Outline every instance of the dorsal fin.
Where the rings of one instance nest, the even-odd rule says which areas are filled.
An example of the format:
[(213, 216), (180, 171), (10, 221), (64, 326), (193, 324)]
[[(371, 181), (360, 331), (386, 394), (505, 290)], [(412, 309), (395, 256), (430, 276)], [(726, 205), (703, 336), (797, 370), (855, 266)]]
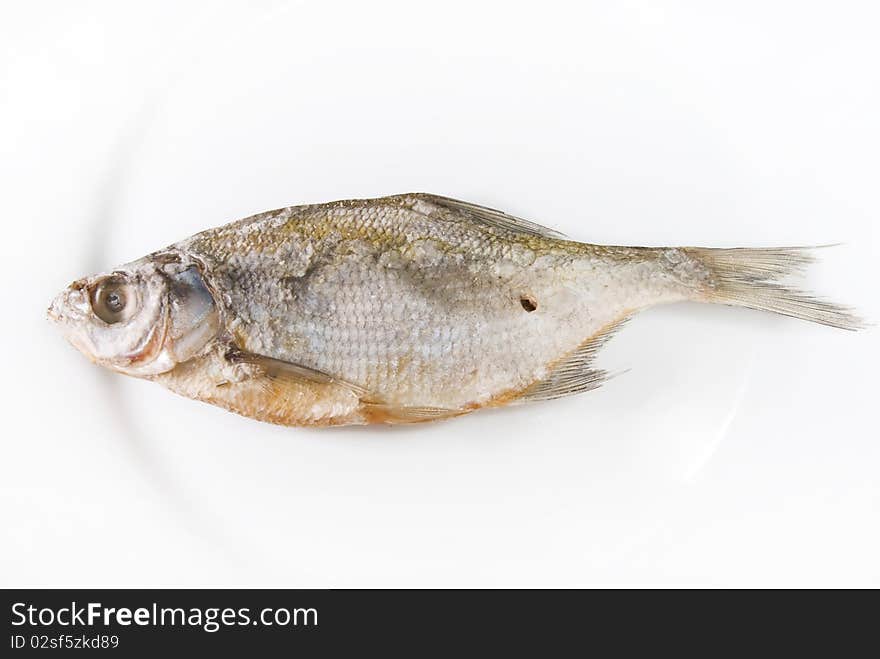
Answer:
[(411, 196), (434, 205), (466, 215), (474, 221), (490, 226), (521, 234), (556, 239), (567, 239), (565, 235), (557, 231), (530, 221), (519, 218), (494, 209), (451, 198), (425, 193), (418, 193)]
[(527, 402), (549, 400), (596, 389), (611, 377), (607, 371), (591, 368), (597, 353), (614, 334), (631, 316), (626, 315), (602, 328), (579, 347), (552, 366), (546, 377), (532, 384), (514, 402)]

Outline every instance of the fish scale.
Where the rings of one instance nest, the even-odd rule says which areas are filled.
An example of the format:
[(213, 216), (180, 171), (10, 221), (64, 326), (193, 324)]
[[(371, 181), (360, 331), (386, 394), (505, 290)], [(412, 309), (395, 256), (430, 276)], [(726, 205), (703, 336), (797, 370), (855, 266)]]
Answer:
[[(547, 240), (546, 251), (558, 255), (542, 269), (523, 274), (515, 264), (507, 277), (496, 275), (497, 262), (533, 260), (525, 248), (502, 241), (497, 232), (471, 229), (462, 237), (458, 228), (447, 234), (439, 230), (438, 222), (427, 222), (422, 215), (388, 203), (389, 210), (349, 206), (332, 212), (333, 226), (348, 238), (341, 239), (324, 229), (314, 231), (308, 223), (324, 220), (310, 208), (281, 225), (307, 238), (317, 255), (355, 254), (357, 261), (329, 258), (327, 266), (317, 265), (319, 275), (291, 281), (291, 304), (279, 303), (278, 296), (259, 291), (251, 277), (231, 277), (239, 305), (233, 311), (243, 318), (262, 317), (271, 305), (273, 314), (289, 319), (283, 336), (265, 337), (262, 325), (246, 330), (243, 348), (264, 352), (276, 359), (301, 363), (371, 390), (382, 399), (401, 405), (418, 405), (429, 399), (437, 403), (437, 391), (445, 391), (440, 403), (451, 408), (483, 403), (505, 390), (522, 387), (537, 378), (551, 359), (580, 345), (592, 330), (586, 310), (554, 309), (550, 303), (570, 269), (571, 256)], [(548, 310), (528, 319), (517, 299), (522, 286), (531, 289), (547, 289)], [(198, 246), (183, 246), (204, 256), (237, 252), (226, 243), (235, 235), (203, 236)], [(368, 354), (408, 359), (411, 371), (391, 372), (365, 360)], [(365, 304), (364, 292), (379, 291), (383, 299), (395, 299), (391, 314), (383, 313), (384, 306)], [(390, 343), (388, 333), (365, 331), (368, 326), (386, 327), (389, 323), (402, 324), (404, 338)], [(273, 242), (260, 240), (261, 228), (248, 226), (248, 251)], [(404, 268), (386, 269), (376, 264), (390, 253)], [(552, 330), (556, 340), (541, 340), (542, 349), (535, 348), (539, 331)], [(485, 374), (462, 384), (461, 370)], [(426, 240), (457, 248), (447, 256)], [(569, 327), (556, 327), (560, 318), (573, 316)], [(277, 216), (266, 231), (276, 231)], [(285, 345), (301, 345), (299, 350), (286, 350)], [(315, 322), (315, 318), (326, 318), (326, 325)], [(337, 331), (322, 332), (331, 324)], [(427, 269), (419, 261), (430, 260)], [(415, 374), (422, 382), (410, 381)]]

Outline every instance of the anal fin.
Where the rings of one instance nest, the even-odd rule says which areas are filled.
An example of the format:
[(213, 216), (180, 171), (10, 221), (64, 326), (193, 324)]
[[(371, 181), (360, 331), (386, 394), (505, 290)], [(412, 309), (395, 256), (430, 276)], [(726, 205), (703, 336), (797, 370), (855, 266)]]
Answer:
[(627, 314), (603, 327), (580, 346), (553, 365), (546, 377), (532, 384), (517, 397), (515, 403), (549, 400), (596, 389), (612, 376), (606, 371), (592, 368), (592, 364), (598, 352), (616, 332), (631, 317)]

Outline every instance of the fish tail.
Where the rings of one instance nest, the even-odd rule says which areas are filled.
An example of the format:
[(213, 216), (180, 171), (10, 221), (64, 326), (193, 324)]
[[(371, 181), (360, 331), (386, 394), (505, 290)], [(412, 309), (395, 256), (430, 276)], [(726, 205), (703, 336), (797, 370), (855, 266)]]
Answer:
[(804, 271), (809, 264), (815, 261), (814, 248), (806, 247), (713, 249), (688, 247), (681, 249), (709, 271), (699, 286), (699, 300), (772, 312), (846, 330), (857, 330), (866, 324), (852, 309), (817, 297), (808, 292), (786, 284), (785, 280)]

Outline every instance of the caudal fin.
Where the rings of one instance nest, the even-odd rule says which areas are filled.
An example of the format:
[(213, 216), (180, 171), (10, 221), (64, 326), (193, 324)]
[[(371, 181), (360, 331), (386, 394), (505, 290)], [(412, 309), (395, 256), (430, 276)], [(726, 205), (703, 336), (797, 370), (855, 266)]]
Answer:
[(686, 252), (710, 270), (707, 285), (702, 292), (708, 301), (772, 312), (847, 330), (855, 330), (864, 326), (864, 322), (849, 308), (816, 297), (805, 291), (791, 287), (783, 282), (786, 278), (801, 272), (814, 261), (813, 248), (795, 247), (762, 249), (746, 248), (723, 249), (701, 248), (686, 248)]

